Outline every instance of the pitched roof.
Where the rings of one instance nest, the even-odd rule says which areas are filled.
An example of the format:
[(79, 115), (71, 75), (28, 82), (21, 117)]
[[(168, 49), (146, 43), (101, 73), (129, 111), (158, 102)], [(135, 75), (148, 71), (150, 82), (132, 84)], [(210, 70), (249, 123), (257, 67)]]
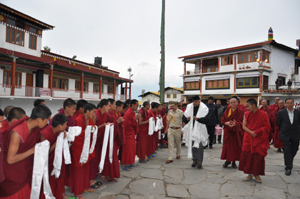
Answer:
[(142, 94), (137, 97), (143, 97), (150, 94), (153, 94), (157, 96), (159, 96), (161, 95), (157, 92), (149, 91), (147, 92)]
[(165, 90), (170, 89), (178, 90), (179, 91), (183, 92), (183, 88), (175, 87), (166, 87)]
[(215, 55), (227, 52), (233, 52), (239, 50), (245, 49), (249, 49), (261, 46), (268, 44), (270, 44), (286, 50), (292, 51), (296, 51), (296, 49), (294, 49), (288, 46), (281, 44), (278, 43), (274, 40), (270, 40), (272, 41), (267, 41), (251, 44), (244, 45), (240, 46), (227, 48), (218, 50), (211, 51), (195, 54), (183, 56), (179, 57), (179, 59), (183, 59), (195, 57), (198, 57), (210, 55)]

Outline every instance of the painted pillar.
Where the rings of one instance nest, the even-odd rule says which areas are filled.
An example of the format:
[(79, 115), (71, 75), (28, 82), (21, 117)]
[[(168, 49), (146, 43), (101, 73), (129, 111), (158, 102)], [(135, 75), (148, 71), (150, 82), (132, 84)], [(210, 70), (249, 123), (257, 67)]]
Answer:
[(15, 81), (16, 65), (16, 57), (13, 57), (11, 71), (11, 96), (14, 96), (15, 92)]
[(199, 72), (203, 73), (203, 60), (201, 58), (201, 70), (200, 68), (201, 71)]
[(234, 58), (234, 70), (236, 70), (237, 64), (237, 55), (234, 55), (233, 60)]
[[(234, 93), (236, 93), (236, 86), (237, 88), (236, 81), (236, 73), (234, 73)], [(229, 81), (229, 83), (230, 83), (230, 82)]]
[(262, 92), (263, 90), (263, 73), (264, 72), (260, 71), (259, 82), (259, 92)]
[(129, 99), (131, 99), (131, 81), (129, 84)]
[(220, 70), (220, 58), (218, 56), (218, 71), (217, 72), (221, 71)]
[(54, 65), (52, 64), (51, 63), (50, 68), (49, 81), (50, 95), (52, 98), (53, 96), (53, 71)]
[(125, 100), (127, 100), (127, 93), (128, 87), (127, 86), (127, 82), (125, 82)]
[(186, 62), (184, 62), (184, 75), (186, 75)]
[(84, 84), (84, 73), (82, 73), (80, 83), (80, 98), (83, 98)]
[(99, 80), (99, 99), (101, 99), (102, 89), (102, 77), (100, 77)]
[(202, 92), (202, 79), (201, 76), (199, 80), (200, 82), (200, 90), (199, 88), (201, 94)]
[(113, 85), (113, 99), (115, 99), (116, 95), (116, 80), (114, 80)]

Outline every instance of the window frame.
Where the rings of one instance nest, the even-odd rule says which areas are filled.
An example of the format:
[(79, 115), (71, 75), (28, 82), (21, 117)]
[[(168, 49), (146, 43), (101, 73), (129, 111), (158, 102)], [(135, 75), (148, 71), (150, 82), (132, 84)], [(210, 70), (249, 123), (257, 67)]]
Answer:
[(176, 99), (177, 98), (177, 94), (173, 94), (173, 98)]
[[(228, 65), (233, 65), (233, 55), (228, 55), (230, 56), (226, 56), (222, 57), (221, 61), (221, 65), (223, 66)], [(230, 59), (230, 64), (229, 62)]]
[(167, 94), (167, 97), (168, 99), (171, 98), (171, 94)]
[[(239, 54), (238, 55), (238, 64), (249, 63), (251, 63), (256, 62), (256, 61), (258, 57), (258, 51), (254, 51), (256, 52), (250, 52)], [(246, 61), (245, 62), (245, 57), (248, 60)]]
[[(24, 47), (25, 40), (24, 42), (25, 35), (25, 32), (17, 29), (13, 27), (7, 26), (6, 27), (6, 34), (5, 41), (8, 43), (14, 44), (19, 46), (23, 46)], [(18, 39), (19, 45), (17, 42), (17, 33), (18, 31), (20, 35), (19, 36), (19, 41)], [(9, 42), (8, 40), (8, 36), (7, 38), (8, 33), (8, 29), (10, 30), (9, 35)], [(12, 30), (14, 30), (14, 34), (13, 36)], [(12, 42), (12, 38), (14, 39)]]
[[(100, 87), (99, 87), (99, 84), (96, 83), (93, 83), (93, 91), (94, 93), (99, 93), (100, 92)], [(97, 87), (98, 87), (98, 91), (94, 91), (97, 90)], [(96, 86), (98, 86), (96, 87)]]
[[(33, 35), (34, 34), (29, 34), (29, 46), (28, 47), (33, 50), (36, 50), (37, 48), (37, 36)], [(33, 42), (34, 40), (30, 38), (34, 38), (35, 40), (35, 46), (33, 46)]]
[[(259, 88), (260, 83), (259, 80), (259, 76), (255, 76), (257, 77), (251, 77), (237, 78), (236, 81), (236, 88), (238, 89), (253, 88)], [(249, 86), (245, 86), (245, 80), (246, 78), (250, 78), (250, 84)], [(253, 85), (252, 82), (252, 78), (256, 78), (257, 80), (257, 85)], [(243, 86), (240, 86), (239, 84), (239, 80), (242, 79), (243, 79)]]
[[(192, 82), (185, 82), (184, 87), (185, 85), (185, 90), (200, 90), (200, 81), (194, 81)], [(189, 85), (189, 88), (186, 86)]]
[[(209, 90), (222, 89), (230, 89), (230, 79), (218, 79), (216, 80), (206, 80), (205, 84), (206, 83), (205, 87), (207, 89), (205, 90)], [(216, 87), (213, 87), (213, 83), (215, 81), (217, 81), (217, 85)], [(224, 82), (227, 81), (228, 81), (228, 86), (224, 86)], [(220, 85), (219, 84), (219, 81), (222, 81), (222, 87), (217, 86)], [(211, 85), (211, 87), (208, 87), (209, 82), (211, 82), (212, 87)]]
[[(9, 70), (3, 70), (3, 87), (7, 87), (11, 88), (12, 84), (5, 84), (8, 83), (10, 81), (11, 75), (11, 71)], [(21, 88), (22, 86), (22, 72), (15, 72), (15, 84), (15, 88)], [(17, 79), (19, 78), (16, 78), (19, 74), (20, 76), (20, 82), (17, 82)], [(6, 79), (7, 81), (6, 83), (5, 80), (5, 73), (7, 73), (7, 77), (10, 79)], [(10, 73), (10, 77), (9, 75)], [(19, 83), (21, 84), (18, 84)]]
[[(55, 76), (53, 78), (53, 89), (65, 90), (69, 90), (69, 80), (68, 78), (64, 78)], [(61, 88), (61, 82), (64, 81), (63, 84), (64, 82), (64, 87), (68, 87), (66, 88)], [(56, 87), (57, 82), (60, 82), (58, 83), (60, 87), (58, 87), (60, 88)], [(58, 80), (60, 81), (57, 81)]]

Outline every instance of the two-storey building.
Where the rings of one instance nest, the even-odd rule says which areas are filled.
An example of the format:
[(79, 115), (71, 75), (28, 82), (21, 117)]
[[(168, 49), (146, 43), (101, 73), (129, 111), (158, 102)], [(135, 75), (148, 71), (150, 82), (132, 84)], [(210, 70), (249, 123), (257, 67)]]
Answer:
[[(224, 104), (228, 97), (238, 95), (241, 99), (241, 103), (245, 104), (248, 98), (254, 98), (258, 100), (265, 99), (273, 103), (275, 98), (279, 96), (283, 99), (288, 96), (292, 96), (296, 99), (300, 100), (299, 90), (295, 89), (291, 90), (280, 90), (279, 87), (286, 84), (289, 79), (295, 84), (299, 83), (298, 74), (300, 63), (297, 59), (296, 54), (297, 50), (272, 40), (252, 44), (217, 50), (179, 57), (184, 63), (183, 85), (185, 98), (192, 95), (200, 95), (205, 101), (210, 96), (214, 96), (215, 99), (221, 99)], [(277, 80), (277, 88), (275, 83)]]
[(2, 4), (0, 4), (0, 107), (4, 107), (7, 105), (21, 105), (27, 110), (32, 110), (34, 99), (40, 98), (44, 98), (47, 104), (54, 109), (62, 106), (62, 100), (67, 98), (80, 99), (85, 99), (92, 102), (97, 103), (103, 98), (113, 98), (117, 100), (125, 100), (131, 98), (131, 86), (132, 80), (120, 77), (118, 71), (112, 70), (107, 67), (102, 66), (102, 58), (96, 57), (93, 64), (87, 63), (76, 59), (76, 57), (68, 57), (53, 53), (50, 48), (46, 47), (42, 48), (42, 43), (43, 31), (53, 30), (54, 26), (45, 23), (30, 16)]

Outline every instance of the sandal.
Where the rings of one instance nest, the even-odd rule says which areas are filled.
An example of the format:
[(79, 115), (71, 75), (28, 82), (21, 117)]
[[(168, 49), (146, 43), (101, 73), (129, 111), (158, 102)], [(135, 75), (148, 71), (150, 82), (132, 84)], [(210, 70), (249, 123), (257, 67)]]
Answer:
[(101, 187), (95, 183), (96, 184), (91, 185), (90, 188), (93, 189), (97, 189)]
[(96, 181), (96, 183), (95, 184), (99, 186), (103, 185), (102, 184), (100, 181)]
[(79, 195), (75, 196), (75, 198), (81, 199), (85, 199), (82, 195)]
[(136, 165), (135, 164), (131, 164), (131, 165), (128, 166), (130, 167), (136, 167)]
[(143, 159), (138, 161), (141, 163), (147, 163), (147, 160)]
[(69, 196), (68, 199), (80, 199), (77, 197), (73, 196)]
[(84, 190), (84, 192), (94, 192), (96, 190), (94, 189), (89, 188), (89, 189)]
[(172, 163), (174, 161), (170, 160), (168, 160), (166, 161), (167, 165), (168, 163)]
[(129, 166), (124, 166), (126, 167), (121, 168), (126, 171), (130, 171), (131, 170)]

